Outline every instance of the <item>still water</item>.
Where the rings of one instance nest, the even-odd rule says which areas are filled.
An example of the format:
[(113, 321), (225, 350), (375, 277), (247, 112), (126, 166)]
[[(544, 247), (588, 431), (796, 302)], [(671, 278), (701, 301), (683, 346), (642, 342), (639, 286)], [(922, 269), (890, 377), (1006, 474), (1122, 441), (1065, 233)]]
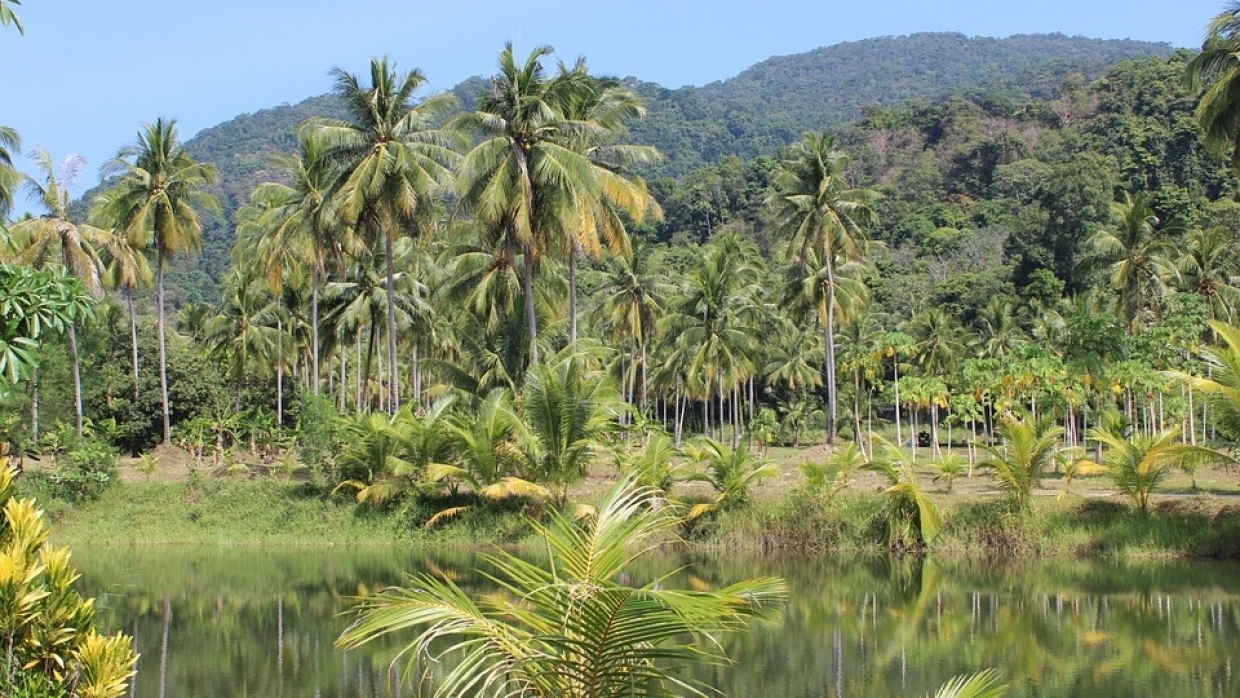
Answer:
[[(680, 567), (675, 583), (703, 590), (755, 575), (776, 574), (788, 579), (791, 600), (778, 619), (723, 641), (734, 665), (705, 671), (700, 677), (735, 698), (851, 698), (925, 695), (953, 675), (996, 666), (1012, 687), (1007, 696), (1163, 697), (1240, 696), (1240, 584), (1240, 566), (1207, 563), (1122, 566), (1068, 562), (987, 568), (915, 561), (843, 561), (824, 559), (746, 559), (693, 556), (652, 560), (650, 569), (633, 571), (635, 580)], [(390, 669), (400, 649), (398, 641), (344, 654), (333, 647), (358, 596), (401, 582), (406, 574), (427, 571), (449, 575), (466, 589), (485, 590), (474, 569), (483, 562), (471, 553), (321, 548), (306, 550), (200, 549), (100, 550), (75, 552), (84, 592), (98, 597), (100, 622), (109, 631), (122, 630), (134, 636), (141, 656), (132, 695), (141, 698), (224, 698), (243, 697), (394, 698), (421, 694)]]

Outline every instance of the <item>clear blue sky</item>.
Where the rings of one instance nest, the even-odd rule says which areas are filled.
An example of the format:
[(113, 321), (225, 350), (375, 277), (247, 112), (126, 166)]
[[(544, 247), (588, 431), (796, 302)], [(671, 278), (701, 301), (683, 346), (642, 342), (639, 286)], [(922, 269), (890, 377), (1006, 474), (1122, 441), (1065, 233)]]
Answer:
[(25, 148), (47, 146), (57, 161), (71, 151), (86, 156), (90, 173), (75, 194), (97, 181), (97, 168), (134, 137), (141, 125), (159, 116), (177, 118), (183, 138), (237, 115), (328, 92), (331, 66), (362, 73), (370, 57), (387, 53), (401, 69), (421, 67), (435, 90), (446, 90), (468, 76), (490, 74), (502, 43), (511, 39), (522, 53), (538, 44), (551, 44), (565, 61), (584, 54), (595, 72), (635, 77), (673, 87), (720, 81), (769, 56), (797, 53), (840, 42), (926, 31), (953, 31), (984, 36), (1055, 32), (1101, 38), (1130, 38), (1198, 48), (1205, 23), (1222, 9), (1223, 0), (1036, 0), (1027, 3), (998, 0), (889, 0), (877, 3), (812, 0), (716, 0), (710, 3), (639, 0), (618, 3), (472, 0), (417, 2), (406, 0), (24, 0), (18, 11), (27, 29), (24, 37), (10, 27), (0, 32), (0, 123), (18, 129)]

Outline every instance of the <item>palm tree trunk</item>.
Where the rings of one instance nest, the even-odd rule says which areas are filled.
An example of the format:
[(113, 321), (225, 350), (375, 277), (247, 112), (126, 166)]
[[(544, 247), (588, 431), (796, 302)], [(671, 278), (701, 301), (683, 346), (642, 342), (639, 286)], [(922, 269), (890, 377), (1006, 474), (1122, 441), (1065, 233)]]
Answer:
[(171, 445), (169, 396), (167, 378), (167, 359), (165, 324), (164, 258), (165, 254), (162, 244), (157, 243), (156, 257), (157, 265), (157, 296), (156, 301), (158, 342), (159, 346), (159, 360), (162, 424), (162, 443), (166, 446)]
[(389, 413), (394, 415), (400, 406), (397, 353), (396, 320), (394, 298), (394, 284), (393, 237), (391, 231), (387, 230), (385, 234), (385, 244), (386, 290), (388, 373), (390, 397), (388, 401)]
[(319, 292), (320, 276), (318, 270), (314, 270), (312, 282), (311, 315), (311, 339), (312, 345), (311, 358), (311, 373), (312, 395), (319, 396), (320, 360), (319, 335)]
[(569, 299), (569, 340), (570, 344), (575, 343), (577, 339), (577, 266), (578, 244), (574, 239), (568, 257)]
[(824, 341), (825, 345), (826, 378), (828, 397), (828, 420), (826, 437), (828, 446), (834, 445), (835, 433), (837, 425), (837, 415), (836, 376), (834, 338), (834, 317), (835, 295), (834, 270), (830, 252), (826, 256), (826, 265), (828, 280), (828, 299)]
[(40, 404), (38, 368), (36, 364), (31, 371), (31, 387), (32, 391), (31, 408), (32, 430), (32, 440), (37, 443), (40, 436), (40, 429), (39, 402)]
[(136, 316), (133, 301), (133, 287), (126, 287), (126, 298), (128, 307), (130, 324), (131, 352), (132, 367), (134, 382), (134, 404), (138, 404), (140, 391), (139, 368), (138, 343), (136, 323)]
[(277, 366), (277, 426), (283, 427), (283, 377), (284, 373), (283, 366), (283, 331), (282, 318), (277, 315), (277, 356), (276, 360)]
[(524, 247), (524, 257), (522, 283), (526, 304), (526, 315), (529, 337), (528, 336), (531, 365), (535, 365), (539, 363), (537, 340), (538, 331), (533, 286), (533, 273), (532, 246), (527, 243)]
[(68, 340), (71, 357), (71, 364), (73, 375), (74, 400), (76, 433), (79, 438), (83, 435), (83, 428), (82, 388), (80, 370), (80, 360), (77, 343), (75, 322), (70, 322), (68, 330)]
[(412, 399), (415, 401), (416, 405), (420, 407), (422, 403), (422, 376), (420, 350), (420, 344), (415, 342), (413, 348), (413, 386), (412, 384), (413, 394)]
[(894, 378), (894, 395), (897, 444), (902, 447), (903, 446), (900, 407), (899, 384), (898, 361), (898, 353), (894, 358), (893, 364)]

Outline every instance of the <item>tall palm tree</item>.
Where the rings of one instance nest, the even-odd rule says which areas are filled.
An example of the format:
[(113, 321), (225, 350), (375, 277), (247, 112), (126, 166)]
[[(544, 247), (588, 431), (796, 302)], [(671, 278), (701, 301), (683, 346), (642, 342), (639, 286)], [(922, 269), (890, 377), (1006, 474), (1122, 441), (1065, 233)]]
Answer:
[(1195, 118), (1205, 133), (1207, 147), (1224, 154), (1229, 152), (1232, 168), (1240, 171), (1240, 78), (1240, 0), (1227, 0), (1223, 11), (1207, 24), (1205, 41), (1200, 52), (1187, 65), (1187, 75), (1191, 88), (1203, 92), (1195, 112)]
[(1095, 254), (1091, 264), (1105, 264), (1111, 273), (1111, 284), (1116, 293), (1116, 311), (1126, 320), (1129, 333), (1139, 334), (1142, 328), (1157, 317), (1168, 279), (1175, 276), (1175, 247), (1170, 234), (1178, 230), (1178, 224), (1163, 225), (1153, 211), (1149, 193), (1141, 192), (1135, 196), (1124, 191), (1123, 201), (1112, 202), (1112, 213), (1118, 227), (1096, 231), (1086, 242)]
[(569, 243), (570, 250), (605, 239), (617, 250), (628, 246), (616, 211), (622, 210), (639, 217), (653, 204), (641, 183), (628, 180), (604, 166), (604, 145), (618, 130), (618, 125), (600, 119), (594, 107), (578, 102), (577, 121), (570, 118), (574, 98), (580, 99), (583, 89), (593, 89), (581, 70), (564, 70), (549, 78), (541, 62), (553, 53), (549, 46), (536, 47), (522, 63), (518, 63), (511, 42), (500, 53), (498, 70), (476, 111), (458, 116), (456, 126), (477, 135), (481, 140), (465, 157), (458, 175), (461, 211), (471, 215), (486, 229), (494, 245), (503, 248), (506, 259), (523, 256), (522, 279), (532, 363), (538, 363), (538, 323), (534, 292), (534, 275), (541, 255)]
[(629, 254), (630, 243), (621, 213), (640, 224), (649, 212), (661, 216), (661, 210), (641, 179), (629, 179), (623, 175), (625, 169), (637, 164), (648, 164), (660, 161), (662, 157), (656, 148), (614, 142), (628, 132), (624, 122), (645, 117), (645, 109), (636, 93), (614, 80), (594, 78), (588, 74), (584, 60), (580, 58), (571, 71), (562, 67), (560, 79), (570, 82), (563, 105), (565, 123), (562, 130), (564, 143), (573, 151), (586, 157), (594, 167), (592, 173), (598, 181), (579, 190), (578, 213), (572, 217), (566, 231), (568, 238), (567, 253), (569, 276), (569, 342), (577, 340), (577, 258), (579, 254), (598, 261), (604, 244), (616, 255)]
[[(320, 347), (319, 326), (320, 292), (330, 265), (340, 265), (345, 254), (356, 253), (356, 240), (339, 216), (331, 194), (332, 176), (324, 157), (324, 143), (311, 131), (303, 131), (299, 136), (299, 151), (297, 157), (280, 157), (276, 161), (286, 174), (287, 183), (270, 182), (259, 185), (252, 195), (252, 203), (264, 209), (254, 222), (259, 240), (255, 251), (272, 272), (270, 279), (277, 294), (281, 291), (284, 270), (302, 266), (307, 257), (310, 261), (311, 286), (310, 317), (311, 390), (317, 395), (320, 389)], [(296, 261), (291, 265), (283, 262)]]
[(438, 195), (457, 160), (451, 133), (433, 127), (456, 102), (450, 94), (432, 95), (415, 104), (414, 95), (424, 86), (427, 77), (418, 69), (399, 74), (385, 57), (371, 60), (369, 86), (364, 86), (358, 77), (337, 67), (331, 72), (335, 79), (334, 93), (345, 102), (347, 120), (316, 120), (310, 124), (314, 137), (322, 141), (322, 159), (336, 175), (332, 188), (339, 212), (373, 248), (382, 237), (385, 264), (387, 341), (390, 411), (394, 414), (400, 405), (395, 296), (394, 240), (398, 234), (430, 235), (438, 207)]
[(21, 142), (18, 133), (13, 128), (0, 126), (0, 225), (4, 221), (11, 211), (14, 202), (13, 195), (21, 179), (20, 175), (13, 165), (12, 153), (20, 152)]
[(1181, 289), (1202, 296), (1210, 309), (1211, 319), (1232, 323), (1240, 306), (1240, 287), (1236, 284), (1240, 276), (1240, 248), (1231, 230), (1222, 225), (1206, 228), (1196, 228), (1188, 232), (1181, 244), (1177, 264)]
[(202, 223), (196, 208), (218, 210), (218, 202), (207, 189), (215, 184), (218, 174), (213, 166), (195, 161), (179, 141), (175, 120), (159, 118), (138, 132), (136, 143), (122, 148), (115, 159), (103, 168), (106, 175), (118, 174), (120, 178), (100, 213), (136, 245), (153, 247), (156, 264), (156, 307), (159, 356), (163, 444), (171, 444), (171, 425), (168, 395), (165, 316), (164, 268), (168, 259), (177, 253), (193, 251), (201, 247)]
[(841, 264), (861, 260), (867, 231), (877, 220), (872, 205), (879, 196), (876, 191), (851, 187), (845, 178), (850, 158), (835, 147), (835, 139), (829, 135), (808, 133), (791, 158), (783, 162), (774, 182), (775, 190), (770, 202), (789, 239), (789, 257), (806, 267), (815, 257), (824, 272), (827, 296), (820, 319), (824, 332), (826, 385), (828, 394), (828, 443), (834, 443), (837, 418), (837, 393), (835, 357), (835, 325), (836, 321), (837, 271)]
[(604, 264), (598, 274), (600, 302), (595, 308), (602, 326), (608, 329), (614, 340), (632, 347), (632, 364), (640, 361), (641, 389), (638, 396), (639, 405), (644, 409), (648, 383), (648, 350), (656, 331), (658, 321), (665, 313), (667, 296), (671, 289), (669, 284), (654, 268), (653, 248), (647, 245), (636, 245), (630, 255), (618, 255)]
[[(17, 260), (41, 270), (53, 264), (63, 267), (67, 273), (81, 279), (86, 290), (96, 294), (102, 290), (103, 265), (97, 249), (108, 244), (110, 233), (86, 224), (74, 224), (69, 217), (70, 191), (85, 164), (85, 159), (75, 154), (69, 155), (57, 166), (48, 150), (38, 149), (31, 154), (31, 159), (40, 173), (40, 179), (26, 178), (24, 183), (29, 195), (44, 211), (42, 215), (19, 222), (11, 227), (11, 244), (18, 254)], [(67, 328), (74, 386), (75, 425), (78, 435), (82, 434), (83, 422), (80, 364), (75, 323), (70, 323)]]
[(605, 696), (705, 696), (708, 689), (683, 674), (687, 664), (717, 665), (724, 661), (717, 634), (741, 630), (749, 619), (762, 617), (782, 604), (787, 594), (783, 581), (771, 578), (752, 579), (712, 592), (670, 590), (662, 578), (641, 587), (624, 586), (621, 575), (681, 524), (670, 507), (657, 505), (659, 493), (623, 481), (599, 507), (581, 521), (556, 513), (549, 524), (532, 523), (553, 559), (545, 568), (501, 551), (488, 560), (497, 571), (493, 577), (506, 593), (473, 600), (449, 578), (425, 575), (413, 579), (410, 587), (385, 590), (367, 603), (337, 643), (349, 649), (412, 627), (416, 633), (405, 650), (423, 659), (438, 656), (442, 646), (459, 658), (442, 676), (434, 694), (441, 697), (474, 694), (485, 697), (519, 695), (546, 698), (601, 698)]
[[(114, 234), (107, 235), (106, 242), (101, 251), (105, 265), (104, 280), (106, 285), (112, 289), (123, 291), (126, 301), (130, 330), (132, 371), (134, 382), (134, 399), (136, 404), (139, 398), (140, 383), (137, 329), (137, 318), (134, 307), (134, 294), (137, 289), (150, 286), (153, 282), (153, 274), (148, 260), (142, 248), (136, 245), (127, 236)], [(106, 209), (108, 194), (103, 194), (95, 203)], [(90, 217), (95, 218), (94, 211)]]

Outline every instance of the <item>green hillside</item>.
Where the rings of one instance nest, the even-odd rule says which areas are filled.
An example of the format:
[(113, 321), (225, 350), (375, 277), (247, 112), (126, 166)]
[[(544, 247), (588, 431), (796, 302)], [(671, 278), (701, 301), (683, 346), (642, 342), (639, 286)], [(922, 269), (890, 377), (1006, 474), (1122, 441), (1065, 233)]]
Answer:
[[(683, 179), (691, 173), (733, 155), (751, 159), (798, 140), (805, 130), (833, 127), (859, 119), (867, 109), (920, 99), (930, 100), (954, 93), (982, 92), (1014, 101), (1053, 97), (1068, 75), (1090, 83), (1116, 62), (1133, 57), (1171, 55), (1170, 44), (1047, 35), (1016, 36), (1004, 39), (971, 38), (951, 33), (927, 33), (838, 44), (805, 53), (771, 58), (734, 77), (700, 87), (669, 88), (627, 77), (648, 103), (648, 118), (632, 127), (634, 142), (657, 146), (666, 156), (665, 162), (645, 175)], [(276, 176), (269, 163), (272, 153), (293, 151), (295, 127), (309, 117), (338, 115), (340, 105), (329, 95), (320, 95), (294, 105), (284, 105), (244, 115), (204, 130), (186, 142), (192, 156), (219, 167), (221, 214), (204, 229), (203, 252), (190, 259), (178, 260), (169, 274), (174, 300), (214, 300), (218, 294), (218, 281), (231, 263), (227, 255), (233, 239), (234, 214), (256, 184)], [(452, 89), (464, 108), (470, 108), (485, 83), (475, 76)]]

